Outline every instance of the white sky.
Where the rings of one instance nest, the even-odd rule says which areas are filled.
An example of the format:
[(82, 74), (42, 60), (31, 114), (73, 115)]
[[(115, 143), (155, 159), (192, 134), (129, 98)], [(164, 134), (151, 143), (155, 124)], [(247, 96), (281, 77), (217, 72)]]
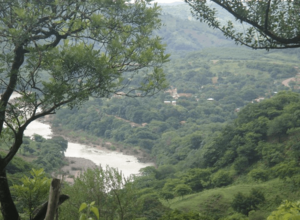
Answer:
[[(152, 0), (151, 4), (153, 2), (155, 2), (164, 4), (169, 3), (184, 3), (184, 0)], [(128, 0), (126, 1), (133, 2), (134, 2), (134, 0)]]
[(153, 2), (164, 3), (169, 3), (180, 2), (184, 2), (184, 0), (156, 0)]

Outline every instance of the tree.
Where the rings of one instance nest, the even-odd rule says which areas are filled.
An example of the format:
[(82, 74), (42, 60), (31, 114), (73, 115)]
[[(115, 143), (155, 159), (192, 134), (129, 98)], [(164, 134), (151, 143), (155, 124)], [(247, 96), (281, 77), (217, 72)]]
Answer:
[[(222, 31), (225, 36), (234, 40), (237, 44), (241, 44), (256, 49), (271, 49), (294, 48), (300, 47), (300, 18), (299, 14), (300, 10), (300, 4), (299, 0), (275, 1), (261, 1), (251, 0), (247, 1), (233, 0), (231, 1), (221, 0), (201, 1), (195, 0), (185, 0), (191, 7), (192, 14), (201, 21), (205, 22), (209, 25)], [(238, 22), (228, 21), (227, 25), (223, 25), (221, 21), (217, 17), (217, 9), (211, 6), (209, 2), (212, 2), (224, 9), (235, 18)]]
[(210, 180), (211, 170), (207, 169), (204, 169), (195, 168), (188, 170), (188, 171), (184, 177), (184, 182), (191, 187), (193, 191), (200, 191), (210, 185)]
[(168, 191), (164, 191), (164, 190), (160, 192), (160, 197), (164, 199), (168, 202), (169, 202), (169, 200), (174, 198), (175, 196), (172, 192)]
[(139, 206), (135, 207), (138, 209), (139, 213), (139, 218), (136, 219), (147, 220), (155, 220), (160, 218), (165, 212), (170, 210), (170, 208), (165, 207), (160, 200), (158, 194), (155, 192), (151, 192), (153, 193), (144, 193), (140, 196), (139, 197), (137, 201), (138, 201)]
[(72, 186), (66, 185), (63, 190), (63, 194), (73, 195), (77, 196), (69, 200), (71, 202), (66, 202), (60, 214), (60, 219), (79, 219), (80, 213), (76, 210), (85, 202), (96, 202), (92, 205), (99, 210), (100, 219), (111, 219), (130, 220), (136, 218), (138, 202), (136, 201), (137, 191), (132, 179), (127, 179), (123, 177), (122, 173), (116, 169), (107, 166), (106, 168), (98, 167), (94, 169), (88, 169), (78, 177), (74, 179), (74, 183)]
[(159, 220), (212, 220), (213, 218), (207, 215), (206, 215), (199, 213), (191, 211), (187, 212), (183, 212), (176, 209), (175, 210), (169, 211), (164, 214)]
[(263, 182), (268, 180), (269, 174), (267, 170), (260, 168), (256, 169), (252, 169), (248, 174), (253, 180), (258, 181), (263, 181)]
[(235, 195), (231, 205), (234, 210), (238, 212), (248, 216), (249, 212), (252, 210), (257, 210), (258, 208), (257, 206), (266, 200), (265, 199), (263, 192), (261, 190), (253, 188), (248, 196), (243, 194), (244, 193), (239, 192)]
[[(66, 105), (71, 108), (79, 107), (89, 96), (100, 97), (108, 97), (113, 94), (122, 91), (128, 96), (144, 96), (153, 94), (166, 87), (165, 78), (161, 68), (162, 64), (168, 60), (168, 55), (164, 54), (165, 47), (160, 43), (160, 39), (152, 35), (153, 30), (158, 29), (161, 25), (158, 17), (160, 10), (157, 5), (149, 6), (148, 1), (138, 0), (133, 3), (129, 3), (124, 0), (93, 0), (79, 1), (75, 0), (63, 1), (12, 0), (1, 2), (0, 13), (0, 45), (1, 49), (0, 62), (0, 92), (2, 93), (0, 103), (0, 135), (8, 131), (12, 138), (10, 149), (6, 155), (0, 158), (0, 196), (1, 209), (4, 219), (14, 220), (19, 218), (8, 185), (5, 169), (22, 145), (24, 131), (31, 122), (46, 115), (54, 114), (56, 110)], [(140, 80), (138, 83), (134, 80), (137, 75)]]
[(180, 184), (178, 185), (174, 188), (174, 189), (177, 195), (182, 197), (183, 199), (183, 196), (188, 194), (192, 192), (191, 186), (190, 188), (188, 185), (184, 184)]
[[(93, 220), (93, 218), (91, 217), (89, 217), (91, 212), (94, 213), (94, 214), (98, 220), (99, 220), (99, 212), (98, 208), (94, 206), (95, 204), (94, 200), (93, 202), (89, 204), (83, 203), (81, 205), (79, 209), (80, 214), (80, 218), (78, 219), (83, 220)], [(83, 212), (85, 209), (86, 213)]]
[(26, 218), (33, 219), (33, 211), (43, 202), (47, 200), (48, 193), (50, 184), (51, 183), (51, 179), (47, 178), (43, 169), (37, 170), (33, 169), (30, 173), (32, 177), (32, 178), (26, 177), (28, 176), (23, 176), (21, 179), (22, 184), (20, 185), (13, 185), (13, 194), (17, 197), (19, 206), (21, 207), (23, 211), (26, 215)]
[(211, 180), (212, 184), (216, 187), (219, 187), (226, 186), (232, 183), (233, 179), (233, 178), (229, 171), (221, 170), (217, 171), (219, 172), (214, 173), (214, 175), (212, 175)]
[(299, 201), (293, 202), (286, 200), (277, 208), (277, 210), (272, 212), (271, 215), (268, 216), (267, 220), (282, 220), (295, 219), (299, 219), (300, 213), (300, 203)]

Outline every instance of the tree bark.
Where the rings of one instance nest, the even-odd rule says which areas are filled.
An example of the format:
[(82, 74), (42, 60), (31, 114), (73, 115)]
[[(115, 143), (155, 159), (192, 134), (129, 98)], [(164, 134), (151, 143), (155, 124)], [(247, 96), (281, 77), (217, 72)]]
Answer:
[(60, 179), (53, 179), (50, 186), (50, 190), (48, 204), (47, 211), (46, 215), (45, 220), (54, 220), (54, 219), (56, 215), (58, 204), (60, 192)]
[[(34, 218), (31, 220), (44, 220), (47, 212), (48, 202), (48, 201), (44, 203), (38, 208), (34, 211), (35, 215), (34, 213)], [(66, 195), (63, 194), (59, 196), (59, 200), (58, 205), (60, 205), (65, 201), (70, 198), (68, 197), (70, 196)]]
[(0, 172), (0, 196), (1, 210), (4, 220), (20, 220), (18, 212), (12, 198), (8, 184), (7, 178), (6, 175), (6, 170), (4, 170)]

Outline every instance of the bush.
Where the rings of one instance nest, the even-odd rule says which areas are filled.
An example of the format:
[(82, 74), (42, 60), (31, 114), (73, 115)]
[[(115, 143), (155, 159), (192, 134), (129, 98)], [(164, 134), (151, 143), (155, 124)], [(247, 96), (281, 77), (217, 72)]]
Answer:
[(238, 157), (234, 162), (233, 166), (236, 171), (240, 174), (241, 173), (246, 169), (249, 167), (249, 161), (247, 157), (243, 156), (242, 157)]
[(286, 200), (277, 208), (277, 210), (272, 212), (271, 215), (266, 219), (269, 220), (280, 220), (299, 219), (300, 213), (300, 201), (295, 202), (291, 202)]
[(239, 213), (235, 213), (232, 215), (228, 216), (222, 220), (248, 220), (248, 218), (244, 215)]
[(244, 195), (243, 193), (239, 192), (235, 195), (232, 203), (232, 207), (235, 211), (243, 214), (248, 216), (249, 212), (253, 210), (257, 210), (258, 208), (257, 206), (266, 200), (265, 199), (263, 192), (261, 190), (253, 188), (250, 193), (249, 195)]
[(180, 184), (176, 186), (175, 189), (174, 189), (177, 195), (182, 197), (183, 199), (183, 196), (188, 194), (192, 192), (191, 186), (190, 188), (188, 185), (184, 184)]
[(21, 179), (21, 183), (18, 185), (13, 185), (12, 187), (12, 191), (14, 198), (16, 198), (18, 205), (20, 209), (24, 215), (24, 219), (33, 219), (34, 215), (34, 210), (46, 200), (47, 200), (51, 179), (47, 177), (46, 178), (46, 174), (43, 169), (39, 169), (39, 170), (32, 169), (30, 173), (32, 177), (23, 176)]
[(200, 206), (200, 213), (204, 213), (209, 216), (213, 219), (222, 219), (222, 217), (224, 217), (228, 211), (228, 210), (230, 207), (230, 205), (227, 200), (221, 193), (214, 193), (207, 197), (204, 201)]
[(255, 169), (251, 170), (248, 174), (253, 180), (258, 181), (267, 181), (269, 176), (268, 172), (267, 170), (259, 169)]
[(138, 210), (137, 208), (139, 204), (136, 199), (137, 197), (137, 191), (131, 180), (133, 179), (125, 179), (117, 169), (106, 166), (106, 168), (98, 167), (94, 169), (88, 169), (79, 176), (74, 179), (73, 185), (64, 185), (63, 192), (65, 194), (72, 195), (72, 203), (68, 202), (64, 204), (64, 208), (61, 210), (60, 217), (62, 219), (79, 219), (78, 207), (85, 201), (95, 201), (95, 206), (99, 208), (100, 215), (100, 219), (110, 219), (110, 216), (120, 216), (122, 215), (128, 217), (125, 219), (135, 219)]
[(159, 220), (168, 220), (172, 219), (177, 220), (214, 220), (210, 216), (204, 215), (197, 212), (190, 211), (188, 212), (184, 212), (177, 210), (173, 210), (165, 213), (164, 214)]
[(160, 197), (168, 201), (169, 200), (174, 198), (175, 196), (172, 192), (168, 191), (161, 191), (160, 193)]
[(212, 179), (212, 183), (215, 187), (219, 187), (226, 186), (232, 183), (233, 179), (230, 173), (226, 171), (222, 170), (219, 170), (219, 171), (214, 174), (213, 173)]

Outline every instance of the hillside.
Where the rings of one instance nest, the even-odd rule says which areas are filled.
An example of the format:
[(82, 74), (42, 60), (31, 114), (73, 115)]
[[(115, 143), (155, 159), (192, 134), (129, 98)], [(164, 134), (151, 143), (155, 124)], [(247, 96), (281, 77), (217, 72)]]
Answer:
[(190, 51), (197, 51), (206, 48), (210, 47), (214, 47), (235, 46), (232, 42), (228, 40), (222, 35), (216, 31), (210, 29), (203, 24), (199, 24), (199, 22), (195, 21), (190, 21), (186, 19), (182, 19), (173, 16), (165, 12), (161, 17), (164, 26), (156, 33), (161, 37), (163, 42), (167, 45), (167, 52), (177, 55), (177, 53), (182, 53)]
[[(227, 216), (240, 216), (235, 219), (247, 219), (247, 215), (239, 214), (231, 206), (236, 192), (241, 192), (245, 197), (256, 189), (264, 195), (264, 203), (259, 204), (257, 211), (249, 213), (249, 219), (264, 219), (280, 204), (283, 199), (296, 200), (298, 195), (295, 191), (299, 162), (291, 163), (297, 151), (290, 148), (295, 141), (293, 131), (297, 132), (296, 116), (291, 116), (299, 97), (298, 80), (287, 86), (281, 83), (286, 79), (297, 76), (298, 71), (299, 50), (275, 51), (256, 51), (245, 48), (232, 47), (228, 41), (203, 25), (165, 12), (162, 21), (167, 24), (159, 33), (168, 44), (168, 50), (172, 52), (171, 61), (165, 65), (164, 70), (170, 85), (169, 90), (149, 98), (128, 98), (120, 96), (99, 100), (91, 99), (80, 109), (69, 110), (65, 109), (58, 111), (53, 122), (54, 128), (64, 132), (70, 131), (82, 140), (87, 140), (93, 136), (113, 142), (120, 150), (135, 149), (149, 153), (156, 162), (158, 169), (149, 168), (143, 169), (143, 176), (134, 181), (143, 193), (143, 198), (152, 198), (153, 205), (160, 198), (164, 205), (189, 213), (199, 212), (214, 219), (221, 219)], [(163, 216), (164, 211), (153, 207), (151, 212), (156, 212), (158, 216)], [(284, 116), (288, 119), (285, 129), (281, 130)], [(210, 39), (219, 39), (214, 42), (200, 38), (206, 35)], [(280, 90), (290, 90), (298, 93), (281, 93)], [(148, 216), (144, 219), (159, 219)], [(254, 116), (250, 112), (258, 112)], [(273, 138), (281, 136), (280, 140)], [(260, 115), (267, 115), (263, 119)], [(177, 213), (168, 215), (182, 215)], [(135, 127), (133, 123), (140, 125)]]
[[(273, 53), (233, 48), (215, 49), (211, 48), (187, 54), (182, 58), (174, 59), (164, 67), (171, 86), (169, 90), (149, 98), (129, 98), (118, 96), (103, 100), (91, 99), (80, 109), (58, 111), (53, 122), (54, 127), (63, 131), (70, 131), (79, 138), (86, 140), (94, 136), (113, 142), (122, 150), (133, 149), (151, 153), (158, 166), (157, 171), (150, 168), (143, 170), (144, 175), (136, 180), (138, 187), (148, 192), (142, 195), (146, 197), (153, 193), (167, 206), (185, 211), (208, 213), (215, 212), (214, 220), (226, 216), (237, 215), (230, 205), (234, 197), (233, 192), (240, 192), (246, 195), (253, 189), (259, 188), (265, 196), (265, 203), (258, 205), (262, 211), (249, 215), (251, 219), (265, 219), (280, 203), (283, 199), (296, 200), (298, 195), (295, 191), (297, 176), (292, 177), (298, 170), (298, 162), (284, 165), (291, 162), (297, 151), (290, 148), (297, 140), (291, 136), (292, 132), (298, 132), (297, 115), (293, 115), (299, 101), (298, 93), (280, 92), (280, 90), (291, 90), (298, 92), (298, 86), (285, 87), (282, 83), (284, 79), (298, 74), (297, 66), (298, 54)], [(188, 186), (185, 192), (193, 194), (180, 198), (179, 188)], [(209, 201), (213, 204), (220, 200), (219, 206), (201, 206)], [(170, 96), (175, 87), (179, 98)], [(167, 104), (166, 101), (176, 101), (176, 105)], [(141, 125), (133, 127), (128, 121)], [(163, 211), (156, 210), (161, 216)], [(284, 125), (283, 118), (288, 119)], [(280, 137), (279, 141), (273, 137)], [(283, 189), (283, 185), (290, 186)]]
[[(61, 193), (75, 196), (61, 208), (59, 220), (79, 219), (78, 209), (85, 202), (89, 212), (94, 200), (101, 214), (103, 219), (150, 220), (265, 220), (284, 200), (299, 201), (300, 171), (300, 93), (300, 49), (276, 51), (257, 51), (242, 47), (237, 47), (220, 33), (195, 20), (190, 16), (188, 7), (181, 5), (164, 5), (162, 9), (162, 28), (155, 33), (161, 37), (171, 55), (170, 61), (164, 64), (163, 69), (169, 84), (167, 89), (149, 97), (125, 97), (121, 91), (101, 99), (90, 97), (78, 108), (61, 107), (49, 120), (56, 134), (61, 133), (67, 138), (94, 145), (105, 143), (108, 149), (133, 154), (142, 161), (153, 161), (156, 166), (143, 168), (140, 175), (125, 180), (120, 172), (112, 168), (90, 170), (74, 179), (72, 186), (65, 182)], [(18, 151), (18, 156), (8, 168), (8, 173), (16, 179), (22, 174), (29, 176), (28, 171), (32, 168), (43, 168), (49, 175), (55, 172), (63, 173), (60, 169), (64, 164), (64, 153), (68, 142), (63, 138), (57, 137), (47, 140), (36, 134), (32, 140), (28, 137), (24, 138), (22, 151)], [(4, 138), (6, 142), (0, 143), (1, 152), (7, 152), (12, 141)], [(70, 167), (78, 174), (81, 167), (70, 160)], [(130, 82), (132, 86), (140, 86), (138, 74), (136, 79)], [(18, 209), (26, 213), (25, 207), (20, 201)], [(11, 183), (22, 185), (25, 178)], [(30, 177), (28, 182), (35, 182), (35, 177)], [(124, 84), (129, 82), (125, 80), (129, 73), (125, 73)], [(20, 200), (24, 197), (13, 195)]]

